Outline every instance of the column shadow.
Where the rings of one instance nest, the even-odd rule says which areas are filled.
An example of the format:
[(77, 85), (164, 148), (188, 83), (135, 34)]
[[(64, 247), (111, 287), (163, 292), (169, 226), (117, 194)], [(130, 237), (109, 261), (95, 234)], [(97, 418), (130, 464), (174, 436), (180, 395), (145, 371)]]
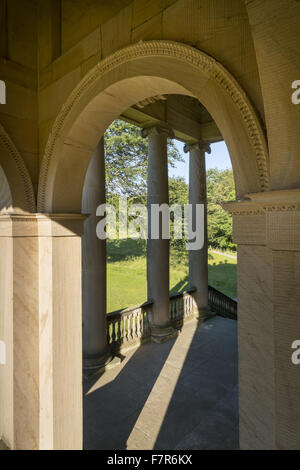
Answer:
[[(101, 387), (84, 396), (84, 449), (124, 450), (128, 448), (128, 440), (134, 429), (134, 439), (130, 439), (130, 449), (143, 449), (148, 448), (168, 450), (177, 449), (238, 449), (238, 418), (237, 355), (236, 322), (232, 320), (216, 317), (198, 326), (186, 342), (184, 336), (160, 345), (149, 343), (135, 351), (120, 370), (113, 369), (100, 378), (105, 381)], [(97, 379), (93, 378), (85, 384), (86, 392), (95, 386)]]
[(122, 450), (127, 449), (127, 441), (136, 422), (147, 400), (174, 343), (174, 339), (166, 343), (159, 345), (147, 343), (135, 351), (126, 364), (120, 369), (113, 369), (107, 374), (117, 373), (116, 377), (110, 382), (103, 385), (91, 393), (86, 393), (100, 380), (98, 376), (84, 382), (83, 416), (84, 428), (84, 449), (102, 449), (109, 450), (113, 449)]

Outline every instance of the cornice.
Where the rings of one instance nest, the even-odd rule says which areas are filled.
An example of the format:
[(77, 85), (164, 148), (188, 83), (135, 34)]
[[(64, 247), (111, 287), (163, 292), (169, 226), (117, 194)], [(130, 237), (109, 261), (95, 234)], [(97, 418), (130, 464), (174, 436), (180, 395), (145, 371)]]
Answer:
[(228, 212), (233, 215), (260, 215), (272, 212), (281, 212), (300, 211), (300, 189), (291, 189), (289, 190), (285, 190), (264, 192), (247, 194), (243, 200), (224, 202), (221, 203), (222, 207)]

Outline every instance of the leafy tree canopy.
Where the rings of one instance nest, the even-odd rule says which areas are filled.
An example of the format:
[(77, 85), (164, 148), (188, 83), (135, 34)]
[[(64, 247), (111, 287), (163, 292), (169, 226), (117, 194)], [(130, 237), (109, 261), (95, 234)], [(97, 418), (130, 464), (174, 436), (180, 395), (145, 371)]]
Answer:
[[(129, 204), (134, 203), (147, 204), (147, 160), (148, 150), (147, 139), (142, 138), (138, 127), (117, 119), (108, 129), (105, 136), (107, 197), (109, 203), (113, 204), (118, 210), (118, 196), (124, 196), (129, 198)], [(224, 170), (212, 169), (207, 171), (208, 230), (208, 243), (212, 248), (226, 250), (235, 250), (236, 246), (232, 243), (232, 217), (221, 208), (219, 201), (235, 200), (235, 188), (232, 170)], [(188, 201), (188, 186), (183, 177), (169, 178), (169, 197), (170, 205), (179, 204), (183, 207)], [(173, 141), (169, 140), (168, 145), (168, 157), (169, 167), (174, 167), (176, 163), (183, 160)], [(171, 239), (171, 244), (179, 249), (183, 248), (185, 241)], [(171, 224), (171, 236), (173, 230)]]
[[(108, 194), (112, 193), (129, 197), (134, 197), (141, 196), (146, 194), (148, 149), (147, 139), (141, 138), (141, 133), (139, 128), (121, 120), (115, 120), (107, 130), (105, 136), (106, 166), (106, 181)], [(183, 161), (181, 156), (173, 141), (168, 140), (168, 157), (169, 167), (174, 167), (177, 161)]]
[(208, 213), (208, 241), (210, 246), (217, 249), (228, 250), (236, 250), (236, 246), (232, 243), (232, 216), (223, 210), (219, 203), (221, 201), (235, 200), (235, 188), (232, 170), (224, 170), (212, 169), (207, 171), (207, 191)]

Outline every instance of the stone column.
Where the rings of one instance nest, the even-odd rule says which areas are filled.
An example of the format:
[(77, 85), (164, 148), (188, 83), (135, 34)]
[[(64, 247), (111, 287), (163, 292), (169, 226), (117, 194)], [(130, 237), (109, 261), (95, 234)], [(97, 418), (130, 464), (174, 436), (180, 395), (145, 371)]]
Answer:
[(239, 410), (240, 448), (245, 449), (299, 449), (300, 435), (300, 366), (293, 363), (292, 356), (295, 351), (292, 347), (293, 342), (300, 339), (300, 194), (300, 190), (284, 190), (247, 195), (247, 201), (227, 203), (223, 205), (233, 216), (233, 230), (234, 240), (238, 245), (238, 331), (239, 353)]
[(88, 370), (98, 369), (106, 365), (111, 359), (107, 342), (106, 301), (106, 240), (99, 240), (96, 234), (96, 227), (99, 219), (96, 215), (97, 207), (101, 204), (105, 204), (106, 200), (105, 189), (105, 163), (104, 140), (102, 137), (95, 151), (88, 168), (83, 189), (82, 208), (82, 212), (89, 215), (84, 226), (84, 234), (82, 242), (82, 253), (83, 295), (82, 299), (83, 305), (83, 360), (84, 368)]
[(199, 143), (184, 146), (184, 151), (189, 153), (189, 202), (192, 206), (192, 220), (195, 222), (196, 204), (200, 204), (204, 206), (204, 244), (201, 249), (189, 251), (189, 286), (197, 289), (194, 295), (197, 313), (206, 313), (208, 310), (208, 249), (207, 226), (207, 202), (206, 179), (206, 174), (205, 153), (211, 153), (210, 146), (204, 142), (197, 142)]
[(20, 215), (0, 215), (0, 339), (5, 350), (5, 361), (0, 366), (1, 395), (0, 400), (0, 435), (9, 448), (29, 450), (40, 449), (82, 449), (82, 329), (81, 306), (81, 235), (83, 231), (83, 216), (79, 214), (20, 214)]
[(147, 255), (147, 274), (148, 300), (153, 301), (152, 318), (152, 337), (153, 341), (160, 342), (164, 341), (174, 334), (174, 331), (170, 325), (169, 304), (169, 239), (163, 239), (162, 235), (162, 220), (160, 217), (159, 231), (159, 235), (158, 239), (151, 239), (152, 226), (151, 221), (151, 210), (153, 204), (169, 204), (168, 185), (168, 168), (167, 141), (168, 137), (173, 137), (172, 131), (167, 128), (157, 126), (142, 130), (142, 137), (148, 137), (148, 194), (147, 199), (148, 203), (148, 232)]

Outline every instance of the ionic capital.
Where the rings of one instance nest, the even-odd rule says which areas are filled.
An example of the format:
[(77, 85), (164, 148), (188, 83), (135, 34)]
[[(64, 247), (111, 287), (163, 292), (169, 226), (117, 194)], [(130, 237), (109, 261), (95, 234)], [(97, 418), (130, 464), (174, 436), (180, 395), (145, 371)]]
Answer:
[(154, 135), (166, 134), (167, 138), (171, 138), (172, 139), (175, 137), (172, 129), (168, 127), (160, 125), (156, 125), (148, 128), (143, 128), (141, 131), (141, 136), (144, 138)]
[(184, 152), (187, 153), (193, 151), (191, 150), (196, 150), (210, 154), (211, 153), (211, 149), (209, 143), (204, 141), (200, 141), (193, 144), (185, 144), (184, 147)]

